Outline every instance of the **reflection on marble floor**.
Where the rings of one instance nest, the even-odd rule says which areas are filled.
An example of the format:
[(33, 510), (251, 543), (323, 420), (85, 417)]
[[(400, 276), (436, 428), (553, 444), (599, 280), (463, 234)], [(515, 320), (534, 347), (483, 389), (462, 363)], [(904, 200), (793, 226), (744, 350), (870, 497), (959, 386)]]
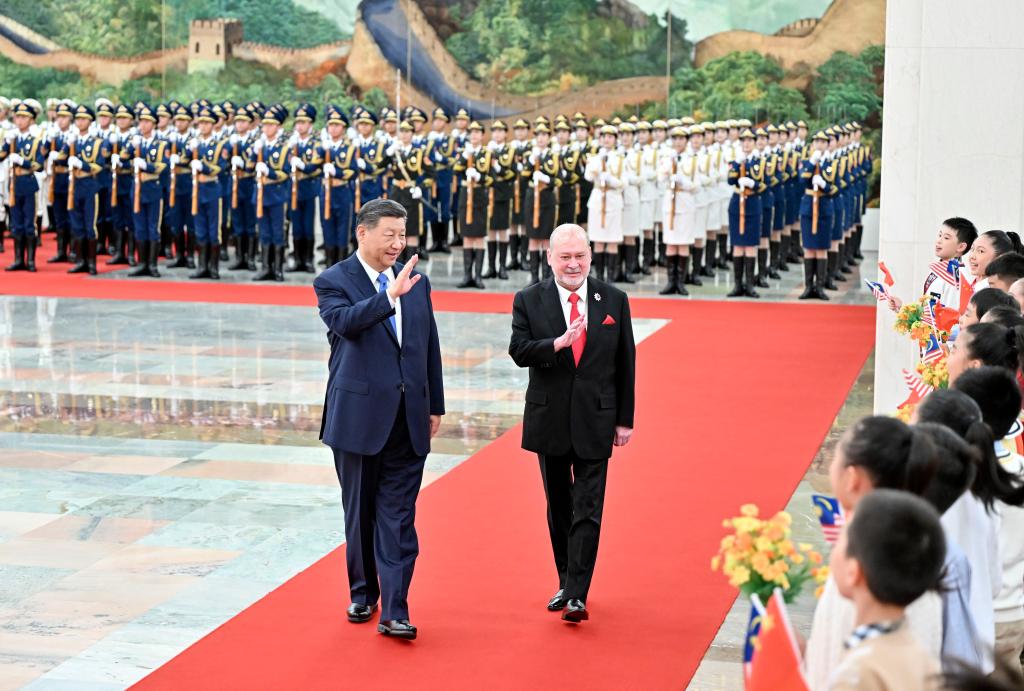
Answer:
[[(834, 448), (842, 433), (859, 418), (873, 413), (874, 354), (866, 363), (832, 425), (825, 440), (785, 509), (793, 518), (794, 541), (812, 543), (816, 549), (828, 559), (829, 547), (825, 542), (817, 519), (812, 510), (811, 495), (816, 493), (831, 494), (828, 470)], [(743, 691), (743, 648), (750, 611), (749, 599), (738, 597), (730, 610), (688, 687), (692, 691)], [(809, 635), (816, 601), (811, 588), (788, 608), (794, 628), (803, 636)]]
[[(316, 311), (308, 308), (0, 297), (0, 688), (121, 689), (135, 681), (344, 541), (340, 495), (331, 455), (318, 441), (328, 347)], [(448, 412), (427, 463), (424, 484), (429, 484), (520, 421), (526, 374), (506, 357), (509, 315), (439, 313)], [(634, 320), (638, 342), (661, 327), (663, 320)]]

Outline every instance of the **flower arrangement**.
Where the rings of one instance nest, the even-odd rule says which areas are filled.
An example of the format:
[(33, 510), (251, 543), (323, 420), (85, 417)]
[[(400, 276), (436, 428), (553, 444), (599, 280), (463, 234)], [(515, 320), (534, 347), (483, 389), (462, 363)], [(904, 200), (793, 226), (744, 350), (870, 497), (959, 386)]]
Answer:
[(945, 356), (930, 363), (920, 362), (916, 365), (916, 370), (924, 382), (935, 389), (948, 388), (949, 380), (949, 376), (947, 362), (947, 358)]
[(741, 515), (724, 521), (722, 526), (732, 529), (733, 533), (722, 538), (718, 553), (712, 557), (711, 567), (714, 572), (720, 570), (746, 597), (756, 593), (765, 603), (777, 586), (782, 590), (786, 603), (792, 602), (801, 592), (805, 584), (812, 580), (819, 585), (818, 595), (828, 576), (828, 568), (822, 564), (822, 556), (807, 543), (795, 544), (791, 538), (791, 516), (785, 512), (779, 512), (769, 519), (760, 519), (757, 505), (748, 504), (741, 507)]
[(926, 295), (921, 297), (915, 302), (904, 304), (897, 313), (894, 329), (900, 334), (908, 335), (922, 347), (927, 346), (931, 335), (935, 334), (941, 343), (947, 342), (949, 334), (945, 331), (929, 325), (924, 320), (925, 308), (930, 298)]

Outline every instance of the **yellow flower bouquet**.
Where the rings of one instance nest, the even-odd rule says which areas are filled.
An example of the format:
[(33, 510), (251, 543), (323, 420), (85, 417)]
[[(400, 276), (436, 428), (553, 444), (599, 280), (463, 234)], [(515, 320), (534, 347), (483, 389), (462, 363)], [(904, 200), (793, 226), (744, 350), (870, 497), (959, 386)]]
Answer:
[(910, 337), (923, 347), (927, 346), (930, 336), (934, 333), (941, 343), (945, 343), (948, 339), (948, 332), (939, 329), (925, 323), (924, 318), (925, 310), (929, 300), (929, 296), (923, 296), (915, 302), (904, 304), (897, 313), (894, 329), (899, 333)]
[(949, 380), (947, 361), (945, 356), (930, 363), (920, 362), (916, 365), (916, 370), (924, 382), (935, 389), (948, 388)]
[(782, 590), (786, 602), (792, 602), (801, 592), (805, 584), (812, 580), (821, 586), (829, 576), (827, 566), (822, 565), (822, 556), (807, 543), (795, 544), (791, 538), (791, 516), (785, 512), (779, 512), (769, 519), (760, 519), (757, 505), (748, 504), (741, 507), (741, 515), (724, 521), (723, 525), (734, 532), (722, 539), (718, 553), (712, 557), (711, 567), (714, 572), (719, 570), (747, 597), (756, 593), (765, 603), (777, 586)]

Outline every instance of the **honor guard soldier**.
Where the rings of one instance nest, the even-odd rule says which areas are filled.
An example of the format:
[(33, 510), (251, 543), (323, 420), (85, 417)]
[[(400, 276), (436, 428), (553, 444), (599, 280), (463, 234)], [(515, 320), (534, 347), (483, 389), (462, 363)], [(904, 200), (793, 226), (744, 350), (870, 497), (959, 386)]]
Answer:
[[(796, 179), (794, 183), (794, 198), (798, 216), (791, 234), (789, 255), (787, 261), (791, 263), (800, 263), (803, 256), (801, 225), (799, 218), (800, 209), (802, 205), (802, 199), (804, 195), (804, 186), (802, 180)], [(792, 144), (797, 157), (796, 166), (798, 172), (795, 177), (799, 178), (799, 171), (801, 170), (803, 161), (810, 155), (811, 143), (808, 139), (808, 130), (806, 122), (799, 120), (795, 124), (796, 133)]]
[[(733, 156), (728, 140), (729, 134), (728, 121), (716, 121), (714, 125), (714, 137), (708, 152), (711, 159), (710, 168), (713, 172), (713, 206), (718, 208), (709, 209), (709, 236), (705, 261), (705, 267), (710, 270), (728, 267), (726, 256), (728, 241), (728, 205), (732, 192), (728, 182), (729, 162)], [(709, 271), (710, 274), (714, 275), (714, 271)]]
[(257, 254), (256, 219), (254, 196), (255, 184), (255, 159), (252, 153), (252, 146), (260, 134), (253, 125), (252, 113), (247, 105), (235, 110), (233, 126), (234, 131), (228, 137), (228, 152), (230, 156), (230, 210), (232, 217), (232, 230), (235, 246), (235, 261), (228, 266), (228, 270), (256, 270), (255, 258)]
[(428, 155), (432, 158), (433, 176), (432, 192), (429, 207), (425, 221), (430, 225), (433, 241), (429, 251), (450, 254), (451, 250), (448, 246), (448, 228), (451, 221), (451, 208), (453, 189), (453, 177), (452, 166), (455, 154), (455, 141), (446, 131), (450, 119), (446, 109), (439, 107), (432, 112), (432, 130), (428, 136)]
[(317, 202), (323, 185), (322, 176), (323, 153), (318, 139), (312, 135), (312, 125), (316, 117), (316, 108), (310, 104), (299, 104), (294, 115), (294, 131), (290, 142), (292, 150), (290, 164), (292, 179), (291, 228), (294, 247), (294, 262), (286, 271), (315, 273), (315, 226)]
[(323, 136), (324, 163), (323, 168), (325, 180), (321, 203), (321, 217), (327, 268), (339, 261), (348, 257), (352, 230), (355, 182), (358, 171), (356, 164), (355, 148), (347, 138), (348, 119), (340, 108), (331, 104), (326, 111), (326, 130)]
[(390, 183), (388, 198), (402, 205), (406, 212), (406, 245), (397, 261), (406, 262), (411, 255), (416, 254), (423, 231), (425, 181), (429, 180), (430, 158), (426, 141), (419, 147), (413, 142), (415, 127), (410, 121), (403, 121), (399, 126), (399, 134), (398, 141), (391, 145), (386, 153), (390, 168)]
[[(450, 135), (453, 142), (452, 158), (453, 162), (459, 157), (468, 139), (467, 127), (471, 119), (469, 112), (464, 108), (459, 108), (453, 118), (454, 126)], [(449, 247), (457, 247), (462, 246), (462, 238), (459, 226), (459, 217), (457, 212), (460, 202), (459, 198), (461, 193), (460, 182), (461, 178), (457, 177), (453, 178), (452, 194), (450, 206), (452, 210), (452, 239)]]
[(529, 242), (531, 283), (539, 283), (543, 264), (543, 277), (548, 278), (552, 272), (544, 256), (554, 225), (556, 210), (556, 201), (554, 191), (554, 179), (558, 176), (560, 168), (556, 154), (550, 146), (550, 128), (541, 121), (534, 126), (534, 146), (525, 156), (522, 162), (521, 179), (528, 185), (524, 203), (525, 218)]
[(633, 272), (639, 272), (638, 253), (641, 230), (641, 189), (643, 181), (643, 150), (636, 141), (637, 125), (632, 122), (625, 122), (620, 127), (620, 152), (625, 163), (622, 192), (623, 198), (622, 226), (623, 240), (619, 270), (612, 278), (615, 282), (634, 283)]
[(689, 294), (684, 284), (689, 270), (689, 252), (696, 235), (696, 195), (699, 185), (696, 168), (696, 157), (688, 150), (688, 129), (678, 124), (669, 131), (672, 144), (672, 153), (661, 157), (659, 177), (666, 187), (666, 198), (663, 202), (662, 237), (664, 242), (668, 278), (666, 286), (658, 293), (664, 295), (680, 294), (685, 296)]
[(99, 176), (109, 156), (109, 150), (106, 138), (90, 131), (95, 119), (94, 111), (86, 105), (78, 105), (74, 111), (75, 135), (64, 143), (69, 171), (69, 186), (73, 185), (73, 190), (69, 190), (69, 212), (72, 234), (78, 246), (78, 263), (67, 273), (86, 273), (96, 275), (96, 251), (97, 247), (96, 222), (98, 211)]
[(733, 263), (734, 287), (727, 297), (760, 297), (755, 288), (755, 276), (756, 254), (761, 238), (761, 225), (763, 214), (761, 201), (767, 188), (763, 181), (762, 162), (755, 150), (755, 135), (747, 126), (739, 134), (741, 150), (738, 156), (730, 165), (728, 180), (733, 189), (733, 195), (730, 201), (729, 212), (730, 243), (733, 249)]
[[(220, 255), (218, 260), (227, 262), (228, 258), (228, 240), (232, 234), (232, 216), (230, 212), (231, 179), (229, 165), (223, 165), (218, 175), (219, 191), (219, 231), (217, 241)], [(213, 131), (213, 136), (226, 144), (230, 135), (233, 131), (232, 123), (235, 107), (231, 101), (225, 101), (219, 104), (212, 104), (211, 109), (215, 119)]]
[(766, 128), (760, 127), (755, 130), (755, 151), (760, 161), (760, 170), (765, 188), (760, 195), (762, 214), (760, 229), (760, 239), (757, 251), (757, 269), (754, 286), (762, 288), (768, 287), (767, 278), (768, 267), (769, 241), (774, 214), (774, 187), (776, 183), (775, 174), (774, 156), (768, 148), (768, 134)]
[[(552, 146), (558, 156), (560, 168), (555, 187), (557, 206), (555, 226), (565, 223), (576, 223), (576, 184), (583, 173), (583, 169), (573, 171), (572, 166), (579, 166), (581, 158), (578, 154), (574, 156), (571, 147), (571, 127), (561, 114), (556, 119), (554, 126), (554, 133), (555, 141)], [(576, 178), (571, 178), (574, 173)]]
[(588, 158), (584, 177), (593, 184), (593, 188), (587, 204), (589, 221), (588, 234), (594, 245), (593, 265), (596, 278), (604, 282), (606, 264), (609, 281), (615, 278), (618, 267), (618, 246), (623, 240), (623, 192), (626, 163), (617, 146), (618, 130), (614, 125), (605, 125), (599, 131), (600, 147), (596, 153)]
[[(172, 102), (168, 104), (157, 104), (154, 112), (157, 117), (156, 136), (167, 142), (174, 131), (172, 106), (176, 106), (178, 102)], [(160, 239), (158, 243), (158, 256), (170, 258), (174, 255), (169, 220), (167, 214), (162, 214), (160, 220)], [(167, 166), (164, 170), (161, 181), (161, 190), (163, 197), (163, 209), (166, 213), (170, 203), (170, 180), (172, 172), (171, 167)], [(170, 151), (169, 147), (165, 150)]]
[(767, 129), (769, 134), (768, 149), (771, 153), (771, 164), (768, 168), (773, 174), (774, 185), (770, 188), (773, 195), (773, 214), (772, 225), (769, 236), (769, 245), (768, 268), (765, 275), (769, 278), (777, 280), (781, 278), (779, 255), (782, 233), (785, 228), (786, 208), (786, 194), (789, 182), (788, 163), (788, 158), (781, 143), (782, 139), (782, 133), (785, 129), (770, 123)]
[(258, 179), (254, 191), (262, 256), (261, 270), (253, 277), (254, 281), (284, 280), (284, 268), (285, 248), (284, 225), (285, 210), (290, 202), (290, 169), (291, 149), (288, 142), (281, 132), (281, 127), (288, 116), (288, 110), (281, 104), (275, 104), (264, 111), (261, 119), (262, 135), (253, 145), (253, 153), (257, 160), (254, 171)]
[(467, 127), (467, 140), (453, 166), (462, 191), (459, 197), (458, 215), (459, 225), (462, 230), (464, 278), (456, 287), (483, 289), (482, 272), (488, 223), (488, 203), (490, 189), (493, 183), (493, 162), (490, 150), (483, 146), (484, 127), (478, 122), (473, 120)]
[(518, 172), (523, 164), (524, 155), (529, 153), (531, 147), (528, 140), (530, 129), (528, 122), (521, 118), (513, 123), (513, 138), (510, 143), (515, 159), (515, 168), (517, 173), (513, 180), (513, 189), (512, 193), (510, 245), (511, 260), (509, 266), (510, 270), (526, 270), (529, 264), (528, 245), (526, 230), (524, 208), (525, 204), (526, 184), (521, 174)]
[(106, 261), (107, 265), (136, 265), (135, 252), (135, 235), (133, 230), (132, 203), (131, 199), (133, 176), (132, 168), (127, 164), (128, 158), (124, 155), (131, 143), (134, 118), (132, 110), (124, 104), (114, 107), (114, 129), (109, 138), (111, 149), (110, 165), (112, 172), (111, 207), (114, 247), (112, 258)]
[(65, 145), (68, 140), (74, 138), (75, 134), (71, 125), (75, 103), (67, 99), (57, 103), (54, 110), (54, 121), (47, 126), (47, 155), (46, 164), (49, 180), (47, 184), (48, 204), (48, 213), (51, 225), (56, 234), (57, 254), (47, 260), (47, 263), (60, 263), (69, 261), (69, 255), (77, 257), (81, 250), (76, 243), (72, 242), (68, 198), (70, 176), (67, 161), (68, 154)]
[(220, 172), (230, 166), (230, 154), (226, 147), (227, 139), (216, 135), (213, 130), (217, 117), (212, 107), (202, 107), (196, 116), (197, 134), (189, 143), (188, 150), (191, 155), (188, 164), (192, 177), (192, 206), (198, 254), (195, 271), (189, 275), (190, 279), (210, 278), (219, 280), (221, 191)]
[(355, 111), (355, 121), (357, 133), (353, 143), (355, 147), (356, 165), (359, 170), (357, 187), (355, 191), (355, 204), (354, 210), (357, 215), (362, 204), (384, 196), (383, 179), (386, 167), (385, 152), (390, 144), (385, 145), (373, 132), (377, 122), (376, 115), (361, 107)]
[(862, 127), (858, 122), (853, 122), (853, 144), (857, 153), (860, 174), (859, 189), (859, 202), (856, 214), (853, 256), (855, 260), (863, 260), (864, 256), (861, 252), (861, 246), (863, 234), (863, 217), (866, 212), (867, 196), (869, 192), (868, 187), (870, 176), (873, 170), (873, 156), (869, 145), (862, 143)]
[(832, 200), (831, 195), (836, 187), (826, 176), (831, 177), (831, 170), (827, 167), (824, 154), (827, 147), (828, 136), (820, 130), (812, 137), (810, 154), (801, 164), (799, 177), (802, 193), (800, 212), (801, 235), (804, 251), (804, 270), (805, 290), (799, 299), (812, 299), (829, 300), (824, 290), (828, 280), (828, 264), (827, 253), (831, 246)]
[[(6, 162), (0, 161), (0, 253), (5, 253), (5, 236), (8, 229), (10, 212), (9, 212), (11, 200), (8, 199), (9, 189), (9, 168)], [(5, 145), (7, 131), (13, 128), (13, 124), (8, 120), (12, 102), (7, 98), (0, 95), (0, 146)]]
[[(113, 241), (111, 199), (112, 176), (108, 154), (103, 165), (103, 169), (98, 176), (98, 197), (97, 204), (99, 209), (96, 222), (97, 228), (97, 255), (108, 255), (113, 253), (110, 246)], [(92, 130), (104, 140), (110, 151), (110, 136), (113, 130), (113, 104), (109, 99), (100, 98), (95, 100), (95, 122)]]
[(690, 269), (682, 274), (684, 283), (697, 286), (703, 286), (699, 277), (703, 270), (704, 251), (708, 228), (708, 220), (712, 198), (710, 189), (713, 183), (710, 173), (710, 158), (704, 145), (704, 130), (701, 124), (690, 125), (686, 153), (688, 157), (687, 167), (691, 183), (695, 185), (694, 194), (694, 236), (691, 255)]
[(837, 281), (842, 283), (846, 280), (840, 270), (839, 261), (839, 251), (843, 236), (843, 225), (845, 217), (842, 195), (846, 187), (846, 163), (839, 150), (839, 133), (836, 125), (825, 130), (828, 141), (827, 151), (825, 156), (827, 173), (827, 179), (834, 181), (834, 189), (830, 190), (830, 194), (832, 210), (831, 221), (831, 245), (827, 254), (828, 272), (828, 277), (824, 285), (825, 290), (838, 290)]
[(134, 227), (140, 258), (138, 265), (129, 275), (159, 277), (158, 258), (161, 242), (160, 230), (164, 195), (164, 175), (168, 172), (168, 144), (155, 131), (157, 120), (156, 112), (145, 103), (138, 108), (138, 132), (133, 136), (131, 144), (122, 160), (130, 158), (133, 172), (132, 197)]
[(33, 124), (41, 109), (38, 102), (33, 99), (27, 99), (13, 107), (14, 128), (7, 130), (0, 161), (8, 161), (10, 181), (8, 193), (11, 212), (11, 232), (14, 242), (14, 262), (5, 269), (11, 271), (25, 270), (35, 272), (36, 232), (36, 195), (40, 187), (35, 174), (43, 170), (45, 158), (45, 144), (41, 137), (33, 133)]
[(397, 111), (389, 107), (385, 106), (378, 112), (378, 120), (380, 124), (380, 128), (375, 132), (375, 136), (380, 140), (385, 149), (398, 140), (398, 129), (399, 119)]
[(192, 210), (192, 171), (190, 165), (193, 138), (193, 120), (192, 113), (188, 107), (178, 104), (172, 115), (173, 130), (165, 137), (169, 153), (168, 164), (170, 171), (167, 196), (168, 206), (163, 210), (170, 230), (175, 256), (174, 260), (166, 263), (166, 268), (196, 268), (193, 256), (196, 248), (195, 225)]
[(515, 182), (519, 176), (516, 164), (516, 152), (506, 140), (507, 134), (507, 125), (498, 119), (491, 125), (491, 139), (488, 145), (492, 162), (492, 170), (493, 184), (488, 193), (488, 225), (487, 234), (488, 270), (482, 278), (497, 278), (501, 280), (508, 280), (506, 264), (509, 246), (509, 231), (511, 224), (511, 210)]
[(637, 147), (640, 152), (639, 165), (640, 191), (639, 221), (641, 232), (637, 249), (638, 259), (633, 271), (645, 275), (649, 275), (654, 261), (654, 225), (656, 205), (660, 205), (656, 198), (658, 193), (657, 176), (659, 151), (652, 143), (652, 123), (642, 119), (636, 126)]

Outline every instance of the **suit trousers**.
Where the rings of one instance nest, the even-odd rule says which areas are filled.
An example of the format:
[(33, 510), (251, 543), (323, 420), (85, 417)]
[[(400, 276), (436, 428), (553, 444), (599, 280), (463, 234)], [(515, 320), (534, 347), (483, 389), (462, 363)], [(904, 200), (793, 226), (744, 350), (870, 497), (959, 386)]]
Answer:
[(568, 454), (560, 456), (539, 455), (540, 466), (547, 502), (547, 519), (560, 589), (564, 589), (566, 598), (586, 601), (596, 562), (608, 468), (608, 459), (579, 459), (572, 449)]
[(425, 457), (416, 455), (410, 439), (403, 397), (389, 437), (380, 453), (368, 456), (333, 449), (336, 469), (342, 489), (346, 539), (346, 560), (352, 603), (374, 605), (381, 598), (381, 620), (409, 619), (408, 593), (418, 552), (418, 540), (414, 525), (416, 501), (422, 480)]

